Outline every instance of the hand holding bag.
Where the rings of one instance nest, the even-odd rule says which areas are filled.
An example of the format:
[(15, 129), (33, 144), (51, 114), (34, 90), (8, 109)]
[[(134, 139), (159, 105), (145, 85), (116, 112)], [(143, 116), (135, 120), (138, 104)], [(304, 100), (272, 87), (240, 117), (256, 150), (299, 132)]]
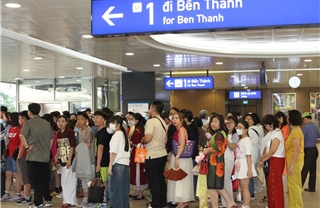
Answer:
[[(180, 157), (181, 158), (188, 158), (192, 157), (194, 152), (195, 146), (195, 141), (189, 141), (188, 138), (186, 130), (185, 129), (186, 136), (186, 140), (184, 149)], [(172, 140), (172, 144), (173, 154), (176, 156), (178, 152), (180, 145), (180, 139), (179, 137), (179, 141), (176, 140)], [(175, 131), (177, 132), (180, 130)]]
[(103, 203), (103, 199), (105, 188), (103, 183), (100, 178), (100, 172), (97, 172), (95, 178), (93, 178), (91, 184), (89, 188), (88, 198), (88, 202), (91, 203)]
[(140, 143), (139, 143), (136, 148), (135, 151), (135, 155), (134, 162), (139, 163), (145, 163), (147, 153), (147, 149), (146, 149), (145, 145), (143, 145)]
[(199, 170), (199, 174), (207, 175), (208, 173), (208, 155), (205, 155), (204, 159), (201, 161)]

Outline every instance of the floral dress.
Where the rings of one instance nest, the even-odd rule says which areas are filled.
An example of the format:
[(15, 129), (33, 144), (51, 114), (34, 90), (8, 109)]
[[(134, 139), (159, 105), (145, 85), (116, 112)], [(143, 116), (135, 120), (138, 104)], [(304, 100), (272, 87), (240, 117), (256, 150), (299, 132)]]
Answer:
[(214, 134), (211, 138), (209, 142), (209, 147), (212, 147), (215, 151), (208, 154), (209, 163), (207, 179), (207, 185), (208, 189), (223, 189), (224, 187), (224, 153), (226, 149), (228, 143), (227, 142), (227, 136), (225, 132), (223, 131), (219, 131)]

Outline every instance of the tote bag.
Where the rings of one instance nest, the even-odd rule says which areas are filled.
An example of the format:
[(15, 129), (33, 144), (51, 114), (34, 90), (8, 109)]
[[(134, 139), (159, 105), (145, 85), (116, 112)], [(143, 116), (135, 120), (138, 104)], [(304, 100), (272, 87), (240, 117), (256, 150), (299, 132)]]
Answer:
[(139, 163), (145, 163), (147, 152), (147, 150), (145, 146), (146, 145), (138, 144), (135, 150), (135, 155), (134, 162)]

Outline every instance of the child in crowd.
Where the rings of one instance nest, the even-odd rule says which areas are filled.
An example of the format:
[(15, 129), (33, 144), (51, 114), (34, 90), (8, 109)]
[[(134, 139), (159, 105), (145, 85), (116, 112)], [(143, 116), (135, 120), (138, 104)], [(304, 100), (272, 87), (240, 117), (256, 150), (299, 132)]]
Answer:
[[(208, 198), (209, 196), (207, 186), (207, 176), (208, 175), (199, 173), (198, 178), (196, 192), (196, 196), (199, 197), (199, 208), (208, 208)], [(198, 165), (201, 165), (201, 162), (206, 162), (208, 161), (204, 161), (204, 154), (203, 152), (204, 148), (203, 146), (199, 146), (199, 156), (196, 157), (196, 163), (197, 161)]]
[(94, 176), (94, 172), (95, 167), (94, 166), (95, 162), (94, 151), (94, 143), (93, 145), (94, 137), (93, 132), (91, 128), (87, 125), (89, 121), (89, 117), (86, 113), (80, 112), (77, 116), (77, 126), (79, 130), (79, 143), (76, 148), (77, 157), (76, 168), (76, 176), (81, 180), (82, 184), (83, 192), (84, 196), (82, 202), (78, 203), (77, 206), (88, 206), (88, 182), (90, 182)]
[[(28, 205), (32, 204), (31, 191), (31, 185), (29, 182), (28, 177), (28, 173), (27, 166), (26, 157), (28, 153), (24, 146), (23, 145), (22, 141), (20, 146), (19, 153), (17, 159), (18, 176), (20, 180), (22, 185), (23, 185), (24, 195), (21, 199), (16, 202), (17, 205)], [(23, 126), (26, 121), (30, 119), (27, 111), (21, 111), (19, 115), (19, 125), (22, 126)]]
[(243, 208), (250, 208), (250, 199), (249, 184), (249, 180), (253, 177), (257, 176), (251, 157), (253, 149), (253, 145), (249, 137), (248, 133), (249, 125), (246, 121), (243, 121), (238, 123), (236, 130), (238, 135), (242, 137), (241, 138), (237, 146), (236, 152), (235, 171), (235, 178), (240, 180), (239, 181), (242, 193), (243, 203), (244, 204), (240, 207)]
[(67, 118), (64, 116), (59, 116), (57, 119), (57, 125), (60, 129), (57, 134), (57, 146), (58, 150), (56, 156), (57, 165), (57, 169), (61, 168), (61, 182), (63, 190), (63, 201), (62, 208), (66, 208), (74, 205), (77, 203), (76, 192), (76, 185), (77, 181), (76, 177), (75, 172), (72, 171), (72, 163), (74, 156), (74, 150), (76, 145), (75, 134), (73, 130), (66, 128), (67, 124)]
[(105, 188), (106, 198), (108, 197), (108, 177), (109, 155), (109, 149), (110, 151), (109, 143), (114, 132), (108, 128), (108, 130), (105, 126), (106, 120), (110, 118), (112, 114), (106, 114), (105, 112), (101, 111), (96, 111), (94, 114), (94, 121), (95, 125), (98, 129), (98, 131), (96, 134), (97, 155), (96, 168), (96, 172), (100, 172), (101, 179), (104, 184)]

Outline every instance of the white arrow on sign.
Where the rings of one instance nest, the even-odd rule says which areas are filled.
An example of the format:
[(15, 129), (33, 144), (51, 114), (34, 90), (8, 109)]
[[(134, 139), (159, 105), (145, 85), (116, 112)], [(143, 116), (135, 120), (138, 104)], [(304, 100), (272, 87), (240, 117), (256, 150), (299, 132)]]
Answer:
[(115, 26), (115, 24), (110, 20), (113, 18), (123, 18), (123, 13), (110, 14), (113, 10), (115, 7), (116, 6), (113, 6), (109, 7), (107, 11), (102, 15), (102, 18), (111, 26)]
[(167, 86), (170, 87), (171, 87), (172, 83), (173, 84), (175, 83), (170, 81), (172, 80), (168, 80), (166, 83)]

